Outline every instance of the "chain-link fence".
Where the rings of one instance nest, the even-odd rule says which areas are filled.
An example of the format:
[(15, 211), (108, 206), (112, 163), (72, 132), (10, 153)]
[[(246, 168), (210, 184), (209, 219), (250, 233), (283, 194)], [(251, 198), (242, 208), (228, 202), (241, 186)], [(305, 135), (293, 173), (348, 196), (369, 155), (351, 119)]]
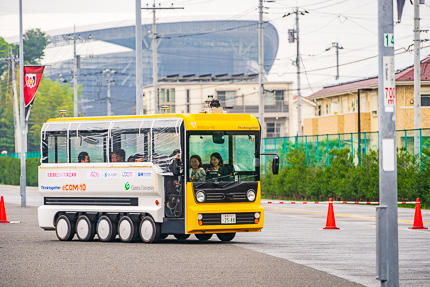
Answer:
[[(262, 152), (269, 153), (278, 153), (281, 159), (280, 164), (281, 168), (286, 165), (286, 161), (289, 151), (296, 149), (305, 151), (306, 157), (306, 162), (310, 162), (319, 166), (330, 166), (330, 151), (345, 149), (349, 150), (355, 163), (360, 164), (360, 154), (368, 154), (371, 150), (378, 151), (379, 132), (363, 132), (359, 134), (355, 133), (329, 134), (323, 135), (286, 137), (276, 138), (265, 138), (262, 142)], [(430, 149), (430, 129), (411, 129), (409, 130), (400, 130), (396, 131), (397, 148), (405, 148), (407, 153), (414, 153), (414, 146), (415, 136), (419, 141), (419, 154), (421, 158), (423, 149)], [(268, 166), (269, 159), (266, 157), (262, 159), (265, 166)]]

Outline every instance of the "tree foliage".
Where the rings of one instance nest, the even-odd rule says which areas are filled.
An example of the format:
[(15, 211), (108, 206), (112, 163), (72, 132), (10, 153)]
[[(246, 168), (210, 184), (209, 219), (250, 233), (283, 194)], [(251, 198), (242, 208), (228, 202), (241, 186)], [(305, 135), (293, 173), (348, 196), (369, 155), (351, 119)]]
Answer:
[(49, 43), (49, 39), (47, 35), (42, 31), (38, 28), (34, 29), (27, 30), (23, 36), (24, 48), (24, 62), (27, 64), (40, 64), (40, 60), (44, 57), (44, 51), (46, 47)]

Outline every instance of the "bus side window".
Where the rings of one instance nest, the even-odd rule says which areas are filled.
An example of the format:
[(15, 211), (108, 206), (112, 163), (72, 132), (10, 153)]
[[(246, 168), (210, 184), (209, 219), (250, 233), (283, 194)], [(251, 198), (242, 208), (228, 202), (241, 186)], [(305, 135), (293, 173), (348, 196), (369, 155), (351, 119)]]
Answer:
[(122, 129), (112, 130), (111, 145), (111, 152), (121, 149), (125, 151), (125, 161), (132, 161), (130, 162), (142, 161), (146, 162), (150, 160), (148, 158), (148, 154), (149, 142), (148, 141), (149, 129), (139, 129)]
[(42, 149), (48, 149), (43, 151), (44, 157), (48, 157), (43, 159), (43, 162), (52, 163), (67, 163), (67, 138), (65, 130), (64, 132), (47, 132), (46, 140), (44, 142)]
[(69, 131), (70, 147), (70, 163), (78, 163), (78, 157), (81, 152), (87, 152), (92, 163), (101, 162), (106, 162), (105, 150), (106, 148), (106, 142), (108, 131), (106, 130), (80, 130), (76, 131)]
[(174, 128), (159, 128), (153, 130), (153, 152), (152, 159), (153, 163), (159, 165), (163, 170), (168, 171), (168, 166), (171, 160), (172, 154), (174, 150), (180, 150), (180, 134), (178, 129)]

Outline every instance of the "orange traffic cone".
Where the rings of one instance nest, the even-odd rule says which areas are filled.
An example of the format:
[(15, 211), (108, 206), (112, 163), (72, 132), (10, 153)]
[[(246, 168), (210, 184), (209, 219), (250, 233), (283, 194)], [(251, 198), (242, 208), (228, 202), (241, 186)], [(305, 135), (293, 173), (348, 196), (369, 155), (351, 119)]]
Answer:
[(334, 213), (333, 206), (333, 202), (331, 197), (329, 200), (329, 202), (328, 211), (326, 225), (324, 228), (325, 229), (340, 229), (336, 226)]
[(0, 207), (0, 223), (9, 223), (9, 221), (7, 219), (5, 208), (5, 206), (3, 196), (1, 196)]
[(413, 226), (408, 229), (429, 229), (425, 227), (423, 225), (422, 215), (421, 212), (420, 201), (418, 197), (416, 200), (415, 213)]

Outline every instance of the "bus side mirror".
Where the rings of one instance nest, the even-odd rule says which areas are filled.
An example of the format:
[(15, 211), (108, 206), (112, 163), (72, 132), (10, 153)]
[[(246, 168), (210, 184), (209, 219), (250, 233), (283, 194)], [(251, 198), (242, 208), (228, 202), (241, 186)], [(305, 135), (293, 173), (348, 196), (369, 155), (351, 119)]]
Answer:
[(279, 173), (279, 157), (274, 157), (272, 163), (272, 172), (275, 176), (276, 175)]

